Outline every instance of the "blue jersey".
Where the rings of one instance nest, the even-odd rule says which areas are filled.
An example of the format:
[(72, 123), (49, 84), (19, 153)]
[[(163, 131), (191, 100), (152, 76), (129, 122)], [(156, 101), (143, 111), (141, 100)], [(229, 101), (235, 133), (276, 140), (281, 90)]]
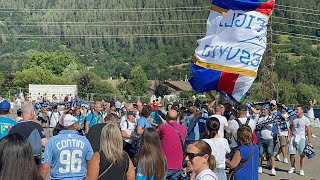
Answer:
[(83, 136), (78, 135), (77, 131), (69, 130), (62, 130), (58, 135), (53, 137), (49, 139), (48, 143), (45, 148), (44, 157), (42, 164), (47, 164), (51, 165), (50, 176), (52, 180), (65, 179), (81, 180), (85, 178), (86, 174), (86, 161), (91, 160), (93, 153), (91, 145), (87, 139)]
[(100, 113), (98, 114), (93, 113), (89, 113), (86, 118), (86, 121), (90, 122), (89, 127), (90, 128), (96, 124), (99, 123), (103, 123), (103, 117)]
[(7, 117), (0, 117), (0, 139), (1, 139), (8, 134), (11, 128), (15, 125), (16, 125), (16, 122), (11, 119)]

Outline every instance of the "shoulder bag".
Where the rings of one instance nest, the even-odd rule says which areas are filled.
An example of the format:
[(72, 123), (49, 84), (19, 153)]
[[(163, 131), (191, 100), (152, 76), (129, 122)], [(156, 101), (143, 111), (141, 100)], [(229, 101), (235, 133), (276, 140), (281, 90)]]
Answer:
[(234, 180), (234, 177), (237, 172), (238, 171), (246, 165), (252, 158), (254, 153), (255, 147), (254, 143), (253, 146), (250, 157), (247, 159), (248, 160), (242, 163), (237, 167), (229, 172), (227, 179), (228, 180)]

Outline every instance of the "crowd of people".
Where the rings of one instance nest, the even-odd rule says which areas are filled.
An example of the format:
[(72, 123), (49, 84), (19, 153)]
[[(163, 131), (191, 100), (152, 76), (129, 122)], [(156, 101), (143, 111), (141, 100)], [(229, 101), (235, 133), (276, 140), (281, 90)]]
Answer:
[[(315, 120), (313, 109), (315, 101), (308, 101), (306, 110), (302, 105), (296, 106), (294, 110), (274, 101), (259, 103), (251, 103), (246, 99), (243, 103), (221, 102), (219, 96), (214, 97), (210, 94), (213, 100), (202, 102), (198, 99), (194, 102), (189, 102), (185, 105), (177, 101), (167, 104), (165, 108), (157, 99), (151, 102), (122, 103), (118, 100), (114, 102), (103, 100), (90, 103), (75, 101), (71, 98), (63, 103), (46, 104), (42, 101), (24, 102), (18, 107), (16, 120), (9, 119), (12, 112), (12, 104), (1, 98), (0, 108), (0, 179), (46, 179), (50, 171), (50, 179), (99, 179), (176, 180), (180, 179), (211, 180), (241, 179), (258, 180), (258, 173), (263, 173), (263, 167), (271, 168), (271, 176), (276, 176), (276, 161), (288, 164), (288, 173), (295, 173), (295, 155), (300, 154), (300, 162), (299, 175), (304, 176), (305, 157), (311, 158), (314, 154), (312, 144), (312, 125)], [(14, 171), (15, 167), (19, 167), (19, 171)], [(265, 161), (267, 165), (263, 166)]]

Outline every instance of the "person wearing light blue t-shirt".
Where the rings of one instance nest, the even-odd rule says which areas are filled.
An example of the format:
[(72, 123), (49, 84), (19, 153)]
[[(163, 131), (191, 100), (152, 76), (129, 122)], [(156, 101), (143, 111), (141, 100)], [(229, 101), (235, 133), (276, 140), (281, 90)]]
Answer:
[(101, 104), (100, 102), (96, 102), (94, 106), (94, 111), (88, 114), (86, 118), (86, 122), (85, 127), (86, 133), (88, 133), (89, 129), (96, 124), (101, 123), (103, 123), (103, 117), (101, 113), (102, 107), (101, 109)]
[(62, 179), (66, 179), (81, 180), (85, 178), (87, 170), (86, 164), (92, 158), (93, 152), (92, 148), (88, 140), (83, 136), (78, 135), (76, 130), (79, 128), (78, 120), (70, 114), (65, 114), (58, 123), (63, 126), (63, 130), (57, 135), (50, 138), (47, 145), (45, 149), (44, 156), (42, 163), (40, 167), (40, 174), (44, 180), (45, 179), (50, 169), (50, 178), (53, 180)]
[(137, 128), (137, 134), (140, 135), (143, 133), (144, 129), (152, 127), (152, 125), (148, 118), (151, 116), (152, 111), (152, 107), (150, 106), (144, 106), (142, 109), (140, 118), (138, 119)]
[(9, 118), (9, 112), (11, 107), (10, 103), (6, 100), (4, 100), (0, 102), (0, 139), (1, 139), (8, 134), (10, 130), (16, 123), (15, 121)]

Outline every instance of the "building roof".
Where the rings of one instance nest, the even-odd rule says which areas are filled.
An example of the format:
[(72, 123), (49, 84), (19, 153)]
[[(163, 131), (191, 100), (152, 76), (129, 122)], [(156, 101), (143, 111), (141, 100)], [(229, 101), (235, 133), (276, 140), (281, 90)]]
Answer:
[[(189, 82), (185, 81), (174, 81), (166, 80), (161, 82), (168, 86), (171, 90), (178, 91), (191, 91), (192, 89), (192, 88)], [(118, 80), (104, 80), (104, 81), (109, 83), (115, 88), (116, 88), (120, 81)], [(156, 82), (155, 80), (149, 80), (150, 87), (149, 88), (154, 91), (155, 90), (154, 86)]]

